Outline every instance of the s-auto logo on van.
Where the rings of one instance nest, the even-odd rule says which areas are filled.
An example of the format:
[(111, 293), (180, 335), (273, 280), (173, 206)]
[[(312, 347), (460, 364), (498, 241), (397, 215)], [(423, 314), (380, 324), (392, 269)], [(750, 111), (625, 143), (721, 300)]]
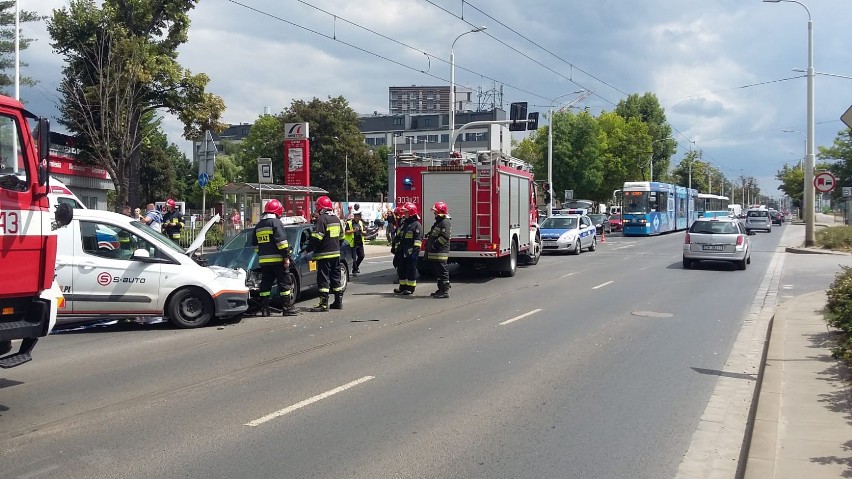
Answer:
[(106, 286), (112, 283), (113, 281), (111, 274), (104, 272), (99, 274), (98, 273), (97, 280), (98, 284), (102, 286)]

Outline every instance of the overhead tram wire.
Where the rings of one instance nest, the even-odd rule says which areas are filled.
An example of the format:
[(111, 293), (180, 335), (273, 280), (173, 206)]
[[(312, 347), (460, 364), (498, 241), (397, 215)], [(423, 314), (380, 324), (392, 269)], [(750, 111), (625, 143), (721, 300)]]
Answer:
[[(486, 31), (482, 33), (534, 63), (551, 72), (576, 85), (581, 88), (591, 91), (593, 95), (610, 104), (616, 107), (616, 103), (594, 92), (594, 89), (587, 87), (576, 81), (571, 77), (559, 72), (522, 52), (516, 48), (499, 39), (489, 32)], [(450, 15), (475, 28), (476, 25), (453, 13), (441, 6), (436, 4), (430, 0), (424, 0), (428, 3)], [(574, 69), (575, 67), (571, 63), (565, 62)], [(536, 95), (543, 99), (547, 100), (547, 97)], [(582, 69), (576, 68), (585, 74), (587, 74)], [(611, 87), (608, 83), (607, 85)]]
[[(421, 73), (440, 81), (449, 83), (448, 79), (400, 62), (345, 41), (341, 40), (334, 35), (329, 35), (285, 19), (276, 15), (245, 4), (235, 0), (226, 0), (229, 2), (262, 15), (325, 38), (329, 40), (335, 41), (354, 49), (381, 59), (410, 70)], [(363, 30), (381, 37), (415, 51), (448, 64), (448, 62), (442, 58), (374, 31), (344, 18), (321, 9), (301, 0), (297, 0), (302, 3), (330, 16)], [(514, 90), (546, 100), (548, 99), (546, 95), (538, 94), (470, 69), (457, 65), (457, 68), (505, 86)]]

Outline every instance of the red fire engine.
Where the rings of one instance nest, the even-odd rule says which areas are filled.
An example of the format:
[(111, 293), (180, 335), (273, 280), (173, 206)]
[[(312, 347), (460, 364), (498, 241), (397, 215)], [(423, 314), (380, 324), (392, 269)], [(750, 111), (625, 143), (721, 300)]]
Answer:
[[(538, 263), (542, 248), (536, 205), (536, 187), (530, 165), (496, 151), (484, 151), (476, 154), (443, 159), (399, 158), (396, 170), (396, 204), (402, 204), (409, 201), (415, 203), (426, 216), (424, 230), (429, 228), (429, 209), (436, 201), (443, 201), (448, 205), (452, 226), (449, 260), (464, 267), (484, 266), (494, 273), (504, 276), (514, 276), (518, 262), (534, 265)], [(424, 264), (420, 271), (426, 275), (429, 270)]]
[[(31, 352), (38, 338), (48, 334), (56, 320), (57, 305), (63, 298), (54, 280), (57, 241), (53, 226), (66, 224), (71, 221), (71, 209), (67, 205), (55, 213), (49, 211), (48, 197), (49, 185), (49, 123), (47, 119), (37, 118), (25, 110), (19, 101), (0, 95), (0, 269), (3, 273), (0, 277), (0, 357), (0, 367), (8, 369), (31, 360)], [(19, 352), (7, 355), (12, 349), (12, 340), (22, 339)], [(28, 120), (35, 120), (37, 131), (37, 139), (32, 135)]]

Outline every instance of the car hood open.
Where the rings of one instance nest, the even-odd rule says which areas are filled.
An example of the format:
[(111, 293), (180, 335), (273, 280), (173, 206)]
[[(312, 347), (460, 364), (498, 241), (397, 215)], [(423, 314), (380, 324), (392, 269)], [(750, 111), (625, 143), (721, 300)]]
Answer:
[(198, 235), (195, 239), (186, 250), (185, 253), (190, 256), (197, 250), (200, 248), (204, 241), (207, 233), (214, 223), (217, 223), (222, 217), (217, 213), (208, 221), (200, 231)]

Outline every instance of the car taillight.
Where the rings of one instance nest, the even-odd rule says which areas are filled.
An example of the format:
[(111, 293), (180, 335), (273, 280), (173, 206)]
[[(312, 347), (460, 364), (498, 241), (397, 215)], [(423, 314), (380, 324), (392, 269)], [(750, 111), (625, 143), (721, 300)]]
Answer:
[(684, 240), (684, 244), (691, 244), (691, 240), (690, 235), (691, 234), (687, 233), (686, 232)]
[(736, 245), (738, 246), (742, 246), (744, 243), (744, 239), (746, 238), (742, 235), (738, 235), (737, 238)]

